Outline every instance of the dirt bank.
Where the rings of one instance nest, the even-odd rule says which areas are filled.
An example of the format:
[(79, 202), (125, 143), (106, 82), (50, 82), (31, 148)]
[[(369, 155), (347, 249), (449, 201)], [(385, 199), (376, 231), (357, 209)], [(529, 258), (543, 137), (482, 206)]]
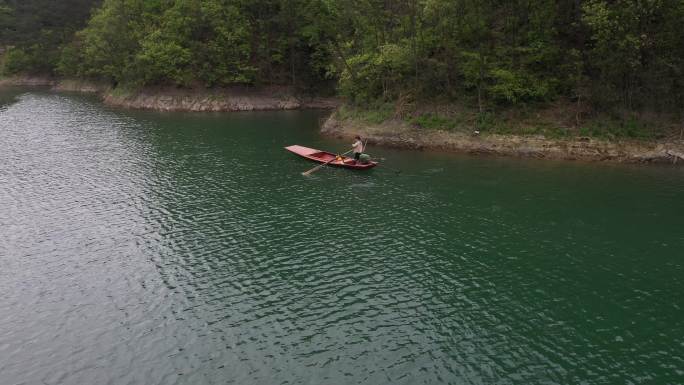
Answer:
[(684, 164), (684, 141), (665, 142), (619, 141), (609, 141), (583, 137), (566, 139), (549, 139), (542, 136), (525, 136), (482, 134), (444, 131), (416, 128), (402, 120), (391, 120), (378, 124), (363, 123), (352, 119), (339, 119), (335, 113), (323, 124), (322, 133), (341, 138), (352, 138), (356, 133), (367, 139), (371, 144), (391, 147), (424, 150), (440, 150), (476, 154), (483, 154), (550, 159), (622, 162), (631, 163), (672, 163), (677, 159), (679, 164)]

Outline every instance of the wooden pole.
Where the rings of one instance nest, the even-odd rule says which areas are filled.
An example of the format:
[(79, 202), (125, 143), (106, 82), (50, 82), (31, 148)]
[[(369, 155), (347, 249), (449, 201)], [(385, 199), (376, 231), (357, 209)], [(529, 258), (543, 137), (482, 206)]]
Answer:
[[(312, 173), (327, 165), (337, 159), (334, 157), (329, 161), (328, 161), (309, 170), (301, 173), (303, 174), (301, 175), (308, 176)], [(353, 149), (348, 151), (341, 155), (345, 155), (352, 151)]]

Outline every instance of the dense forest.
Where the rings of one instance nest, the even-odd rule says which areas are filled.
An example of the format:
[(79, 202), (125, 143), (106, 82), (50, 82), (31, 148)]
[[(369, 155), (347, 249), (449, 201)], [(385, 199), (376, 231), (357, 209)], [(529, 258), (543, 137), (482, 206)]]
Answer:
[(12, 47), (6, 52), (3, 64), (2, 72), (11, 74), (20, 72), (29, 73), (50, 74), (55, 72), (56, 66), (62, 55), (63, 48), (72, 41), (76, 32), (85, 27), (92, 9), (98, 5), (101, 1), (91, 0), (61, 0), (57, 1), (43, 0), (0, 0), (0, 51)]
[(684, 2), (680, 0), (509, 0), (59, 0), (0, 0), (0, 45), (5, 47), (3, 73), (46, 73), (137, 86), (161, 85), (220, 87), (237, 84), (256, 85), (290, 85), (305, 93), (335, 92), (358, 104), (412, 100), (463, 100), (482, 112), (493, 106), (533, 105), (557, 100), (582, 101), (596, 108), (671, 113), (684, 109)]

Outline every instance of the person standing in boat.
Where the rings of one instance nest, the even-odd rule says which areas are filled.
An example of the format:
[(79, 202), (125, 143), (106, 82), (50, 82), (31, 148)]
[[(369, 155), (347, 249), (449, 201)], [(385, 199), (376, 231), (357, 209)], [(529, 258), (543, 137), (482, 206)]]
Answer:
[(358, 162), (360, 157), (364, 150), (364, 145), (359, 135), (355, 135), (355, 141), (352, 145), (352, 146), (354, 153), (354, 158), (355, 162)]

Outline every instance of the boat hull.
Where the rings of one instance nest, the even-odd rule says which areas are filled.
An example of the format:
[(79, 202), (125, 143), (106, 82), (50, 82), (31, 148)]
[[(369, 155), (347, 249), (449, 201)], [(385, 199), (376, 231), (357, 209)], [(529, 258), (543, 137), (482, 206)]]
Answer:
[(341, 160), (336, 159), (337, 155), (333, 153), (328, 152), (297, 145), (294, 145), (285, 147), (286, 150), (305, 158), (315, 162), (322, 163), (331, 162), (327, 164), (330, 166), (358, 170), (366, 170), (374, 167), (379, 163), (372, 161), (365, 164), (357, 162), (353, 159), (345, 156), (341, 157)]

